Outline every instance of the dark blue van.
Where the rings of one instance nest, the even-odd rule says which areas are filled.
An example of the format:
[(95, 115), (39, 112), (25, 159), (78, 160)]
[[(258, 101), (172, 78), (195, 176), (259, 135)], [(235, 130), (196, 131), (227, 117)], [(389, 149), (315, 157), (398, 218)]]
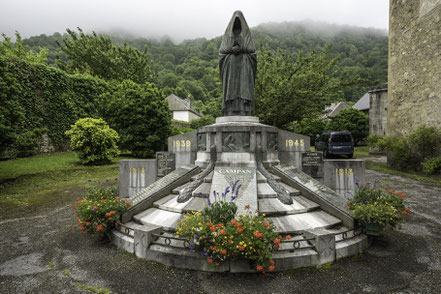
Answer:
[(352, 136), (349, 131), (338, 131), (334, 132), (326, 132), (317, 137), (315, 143), (315, 147), (316, 151), (322, 151), (324, 158), (328, 158), (332, 155), (344, 155), (348, 157), (348, 158), (352, 158), (354, 153), (354, 141)]

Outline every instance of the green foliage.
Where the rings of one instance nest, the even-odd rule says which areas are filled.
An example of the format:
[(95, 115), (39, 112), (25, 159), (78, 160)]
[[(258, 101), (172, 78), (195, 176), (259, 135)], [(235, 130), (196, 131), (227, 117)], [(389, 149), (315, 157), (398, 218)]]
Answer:
[(121, 81), (129, 79), (137, 83), (152, 82), (151, 64), (145, 48), (143, 52), (124, 43), (123, 46), (115, 46), (109, 37), (102, 35), (98, 35), (94, 32), (90, 35), (84, 34), (82, 30), (78, 28), (79, 34), (67, 28), (68, 36), (63, 37), (63, 43), (57, 42), (61, 50), (66, 55), (67, 61), (57, 59), (57, 65), (67, 72), (74, 73), (78, 72), (83, 73), (88, 73), (106, 80), (116, 80)]
[(341, 74), (337, 74), (336, 69), (338, 58), (330, 58), (329, 49), (322, 53), (318, 54), (313, 51), (308, 54), (304, 54), (300, 52), (295, 56), (280, 49), (275, 52), (265, 48), (261, 48), (258, 53), (258, 71), (255, 86), (256, 108), (256, 113), (263, 123), (273, 125), (278, 127), (282, 127), (293, 121), (299, 121), (304, 118), (314, 116), (320, 114), (324, 106), (329, 103), (343, 97), (342, 89), (348, 84), (354, 83), (355, 81), (348, 79)]
[(419, 171), (424, 168), (423, 162), (427, 161), (426, 164), (428, 167), (433, 166), (436, 170), (436, 158), (441, 156), (441, 131), (433, 127), (428, 127), (423, 125), (419, 127), (413, 132), (407, 135), (401, 136), (387, 136), (378, 138), (376, 143), (372, 142), (372, 146), (377, 147), (381, 150), (388, 152), (388, 164), (392, 167), (401, 170), (407, 170), (409, 169)]
[(107, 187), (103, 187), (98, 190), (92, 187), (93, 190), (88, 192), (86, 196), (81, 201), (77, 197), (78, 202), (73, 208), (75, 209), (74, 214), (78, 217), (77, 219), (78, 225), (74, 226), (73, 229), (79, 227), (79, 229), (93, 236), (98, 233), (101, 234), (111, 230), (119, 220), (121, 215), (127, 211), (131, 206), (129, 202), (121, 200), (121, 197), (115, 197), (115, 188)]
[(45, 129), (35, 129), (31, 131), (27, 131), (16, 136), (16, 140), (14, 146), (14, 150), (17, 150), (17, 156), (20, 157), (24, 157), (31, 156), (37, 154), (38, 150), (40, 135), (41, 137), (42, 133), (46, 131)]
[(205, 207), (202, 213), (213, 223), (221, 223), (225, 225), (226, 223), (231, 221), (234, 218), (237, 211), (237, 207), (234, 202), (218, 201), (213, 203), (209, 206)]
[(367, 138), (367, 142), (368, 146), (373, 148), (378, 147), (378, 145), (380, 141), (382, 136), (380, 136), (377, 134), (372, 134)]
[(315, 144), (315, 140), (316, 136), (321, 134), (325, 132), (328, 128), (328, 123), (319, 116), (315, 116), (317, 117), (307, 117), (301, 120), (295, 127), (295, 131), (299, 133), (310, 137), (311, 141), (310, 144), (313, 145)]
[(365, 139), (366, 139), (369, 133), (369, 119), (367, 115), (360, 111), (356, 109), (352, 108), (342, 109), (335, 117), (331, 118), (328, 128), (333, 131), (342, 131), (346, 130), (350, 131), (353, 137), (355, 144), (359, 143)]
[(379, 224), (386, 229), (389, 228), (394, 229), (404, 220), (404, 216), (409, 215), (409, 209), (405, 204), (406, 195), (401, 191), (396, 192), (392, 190), (387, 191), (366, 185), (362, 185), (357, 189), (353, 199), (348, 202), (348, 209), (350, 209), (352, 217), (357, 220), (361, 225), (365, 226), (369, 224)]
[(427, 158), (422, 162), (423, 170), (427, 173), (431, 175), (436, 174), (440, 174), (441, 172), (441, 156), (436, 157), (428, 158)]
[(83, 164), (99, 164), (108, 163), (119, 154), (117, 143), (119, 139), (117, 132), (109, 127), (106, 122), (102, 119), (85, 118), (77, 121), (70, 130), (66, 131), (66, 135), (70, 136), (71, 140), (71, 146), (73, 151), (77, 152), (80, 159)]
[(121, 137), (120, 148), (131, 151), (134, 156), (141, 157), (153, 157), (156, 151), (164, 150), (166, 145), (166, 140), (170, 133), (170, 112), (167, 101), (163, 95), (154, 84), (146, 83), (142, 85), (126, 80), (120, 84), (114, 85), (112, 91), (103, 94), (104, 116), (109, 125), (117, 131)]
[(192, 120), (190, 123), (190, 127), (193, 129), (197, 129), (201, 127), (215, 123), (215, 119), (214, 117), (210, 115), (207, 115), (200, 118)]
[(33, 52), (35, 51), (30, 50), (29, 46), (24, 45), (20, 34), (17, 32), (15, 33), (16, 39), (15, 43), (12, 43), (10, 38), (3, 34), (2, 35), (4, 39), (0, 44), (0, 56), (12, 58), (17, 58), (27, 62), (45, 64), (47, 63), (47, 56), (48, 50), (44, 48), (40, 48), (39, 53)]

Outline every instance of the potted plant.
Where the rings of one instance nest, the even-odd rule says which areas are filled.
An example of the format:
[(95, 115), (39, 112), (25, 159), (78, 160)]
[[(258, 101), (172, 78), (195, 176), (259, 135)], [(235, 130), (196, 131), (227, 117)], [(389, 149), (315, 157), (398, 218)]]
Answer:
[(382, 189), (376, 188), (375, 182), (372, 188), (369, 184), (359, 186), (356, 191), (353, 199), (348, 202), (348, 208), (351, 212), (352, 217), (358, 221), (358, 224), (362, 226), (365, 233), (369, 235), (377, 236), (392, 229), (401, 228), (400, 224), (404, 221), (404, 217), (409, 215), (410, 209), (406, 205), (406, 194), (402, 191), (394, 191), (391, 189)]

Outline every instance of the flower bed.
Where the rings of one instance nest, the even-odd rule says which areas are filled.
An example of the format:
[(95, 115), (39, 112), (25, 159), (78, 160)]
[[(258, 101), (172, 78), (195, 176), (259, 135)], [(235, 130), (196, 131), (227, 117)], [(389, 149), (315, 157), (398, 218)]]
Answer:
[(119, 220), (121, 215), (128, 210), (131, 206), (129, 202), (121, 200), (121, 198), (117, 196), (117, 192), (116, 188), (103, 186), (101, 182), (101, 186), (90, 188), (84, 198), (82, 199), (77, 198), (78, 203), (73, 206), (75, 210), (73, 214), (77, 215), (77, 220), (78, 224), (73, 227), (73, 230), (79, 228), (81, 231), (89, 234), (93, 237), (97, 234), (103, 235), (111, 230)]
[(382, 189), (376, 188), (376, 181), (372, 187), (368, 184), (359, 186), (357, 189), (353, 199), (348, 202), (348, 208), (351, 212), (352, 217), (357, 220), (360, 225), (366, 230), (366, 227), (372, 227), (376, 224), (382, 229), (383, 233), (390, 229), (401, 228), (400, 224), (404, 221), (405, 216), (408, 216), (410, 211), (409, 207), (406, 207), (406, 194), (402, 191), (394, 191), (391, 189)]
[(194, 252), (202, 256), (206, 257), (207, 262), (215, 266), (219, 266), (222, 262), (233, 259), (244, 258), (253, 262), (256, 266), (256, 270), (263, 273), (274, 270), (274, 263), (272, 259), (272, 253), (277, 250), (282, 238), (275, 231), (275, 226), (264, 219), (264, 214), (260, 215), (250, 212), (248, 204), (245, 208), (246, 214), (236, 217), (237, 207), (234, 201), (238, 194), (237, 181), (232, 190), (231, 202), (226, 200), (229, 189), (228, 187), (220, 197), (216, 192), (214, 195), (215, 200), (212, 204), (207, 196), (209, 206), (202, 211), (190, 213), (178, 224), (177, 234), (187, 239), (190, 245), (190, 252)]

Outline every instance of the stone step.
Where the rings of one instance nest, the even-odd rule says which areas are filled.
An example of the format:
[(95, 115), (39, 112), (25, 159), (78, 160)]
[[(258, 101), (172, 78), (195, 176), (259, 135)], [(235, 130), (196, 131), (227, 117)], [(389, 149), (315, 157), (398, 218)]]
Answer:
[[(204, 178), (203, 182), (207, 183), (211, 183), (212, 181), (213, 175), (213, 171), (211, 172)], [(191, 178), (192, 181), (197, 180), (195, 179), (199, 176), (197, 175), (196, 175), (192, 177)]]
[(277, 197), (277, 193), (270, 187), (268, 183), (258, 183), (257, 186), (257, 194), (259, 199), (264, 198), (275, 198)]
[(323, 211), (319, 210), (305, 213), (282, 216), (274, 217), (267, 217), (266, 219), (272, 222), (277, 228), (277, 232), (285, 234), (300, 234), (304, 231), (309, 229), (322, 228), (329, 228), (342, 224), (341, 220), (340, 220), (329, 214)]
[(178, 223), (184, 216), (183, 214), (164, 210), (157, 208), (149, 208), (143, 212), (138, 214), (133, 217), (135, 221), (139, 222), (143, 224), (152, 224), (162, 226), (164, 230), (169, 231), (175, 231)]
[(194, 211), (202, 210), (202, 209), (209, 204), (205, 198), (197, 197), (191, 197), (188, 201), (181, 203), (177, 202), (178, 197), (179, 195), (171, 194), (167, 196), (155, 202), (154, 202), (153, 206), (160, 209), (171, 212), (180, 213), (184, 213)]
[(212, 183), (206, 183), (204, 182), (197, 188), (192, 192), (192, 195), (195, 197), (200, 197), (205, 198), (210, 194), (211, 184)]
[(256, 177), (257, 183), (266, 183), (267, 181), (267, 180), (258, 170), (256, 173)]
[(192, 183), (190, 182), (188, 182), (172, 190), (173, 195), (174, 194), (178, 194), (189, 185)]
[(300, 191), (282, 182), (278, 183), (288, 192), (290, 196), (296, 196), (300, 195)]
[(293, 204), (289, 205), (283, 204), (279, 199), (275, 198), (267, 198), (259, 199), (259, 212), (267, 214), (269, 216), (283, 215), (292, 214), (298, 214), (303, 213), (317, 209), (321, 206), (301, 196), (296, 196), (291, 198), (293, 199)]

